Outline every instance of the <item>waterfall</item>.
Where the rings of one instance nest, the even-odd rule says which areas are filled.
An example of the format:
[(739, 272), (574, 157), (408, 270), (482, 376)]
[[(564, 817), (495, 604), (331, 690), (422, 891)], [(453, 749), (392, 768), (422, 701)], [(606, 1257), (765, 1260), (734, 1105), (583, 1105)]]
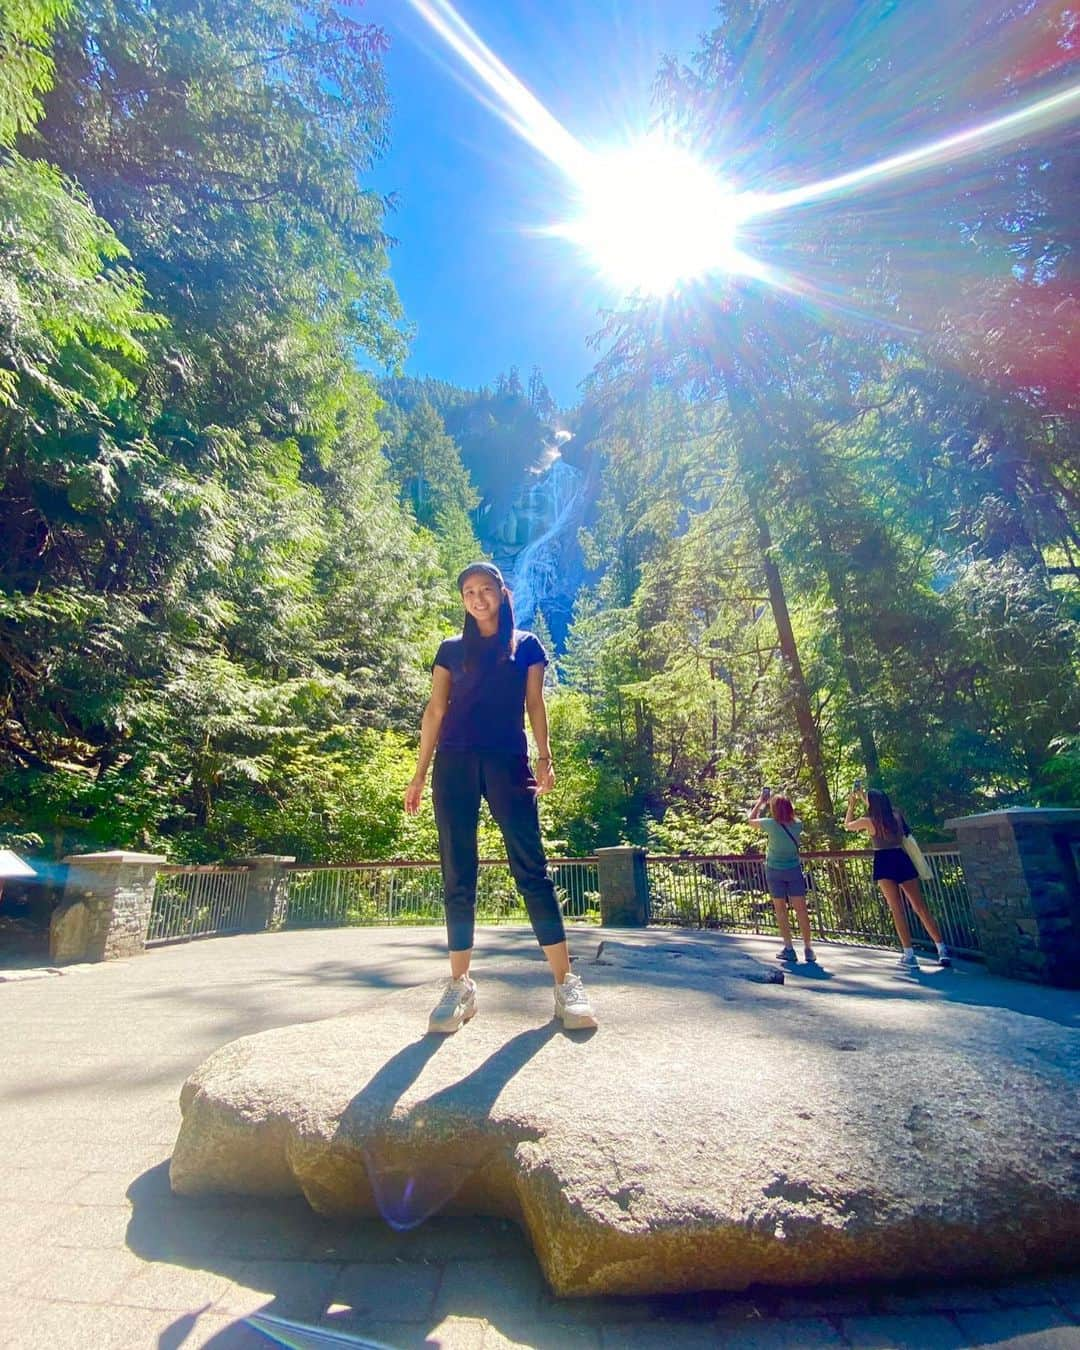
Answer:
[(519, 623), (524, 626), (532, 621), (536, 611), (546, 597), (566, 588), (563, 548), (564, 539), (580, 518), (585, 477), (580, 470), (568, 464), (558, 455), (550, 465), (521, 495), (520, 516), (530, 523), (529, 536), (513, 562), (511, 588), (513, 592), (515, 612)]

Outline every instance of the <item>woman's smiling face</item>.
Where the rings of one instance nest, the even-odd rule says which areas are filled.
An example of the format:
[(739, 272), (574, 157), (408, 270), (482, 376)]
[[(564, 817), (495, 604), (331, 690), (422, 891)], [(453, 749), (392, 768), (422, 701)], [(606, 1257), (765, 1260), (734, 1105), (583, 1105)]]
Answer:
[(489, 575), (481, 571), (468, 575), (462, 583), (461, 594), (465, 609), (476, 621), (482, 632), (486, 629), (493, 633), (497, 626), (499, 609), (502, 599), (502, 587)]

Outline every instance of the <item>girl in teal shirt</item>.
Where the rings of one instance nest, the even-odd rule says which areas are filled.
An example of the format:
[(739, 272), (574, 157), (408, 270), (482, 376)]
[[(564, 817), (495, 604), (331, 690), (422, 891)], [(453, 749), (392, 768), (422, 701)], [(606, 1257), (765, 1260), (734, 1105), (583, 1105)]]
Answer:
[(762, 790), (748, 817), (749, 822), (765, 831), (767, 840), (766, 857), (766, 880), (783, 943), (776, 959), (789, 963), (797, 961), (789, 915), (789, 905), (794, 907), (804, 945), (804, 958), (807, 963), (815, 963), (806, 897), (806, 880), (799, 861), (798, 842), (802, 832), (802, 822), (796, 818), (790, 799), (784, 793), (771, 796), (767, 788)]

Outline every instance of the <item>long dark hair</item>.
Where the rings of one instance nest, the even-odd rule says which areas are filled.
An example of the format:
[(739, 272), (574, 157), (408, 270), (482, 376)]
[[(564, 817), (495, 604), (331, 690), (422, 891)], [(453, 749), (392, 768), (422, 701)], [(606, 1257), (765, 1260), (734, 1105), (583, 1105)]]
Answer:
[[(502, 591), (498, 615), (498, 625), (495, 637), (496, 660), (502, 662), (513, 658), (515, 647), (515, 619), (511, 592), (506, 586), (500, 571), (494, 564), (482, 562), (468, 565), (458, 576), (458, 586), (460, 594), (468, 577), (478, 573), (484, 574), (496, 582)], [(471, 669), (478, 665), (487, 641), (481, 633), (475, 620), (470, 614), (466, 613), (463, 626), (464, 668)]]
[(895, 811), (887, 794), (883, 790), (869, 789), (867, 793), (868, 815), (873, 825), (874, 833), (879, 836), (898, 835), (903, 834), (903, 821), (899, 813)]

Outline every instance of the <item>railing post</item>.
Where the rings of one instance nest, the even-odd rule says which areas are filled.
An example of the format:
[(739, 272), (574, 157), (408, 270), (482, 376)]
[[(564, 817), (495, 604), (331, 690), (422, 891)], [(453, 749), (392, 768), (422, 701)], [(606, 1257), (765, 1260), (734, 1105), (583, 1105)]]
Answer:
[(288, 896), (288, 873), (283, 865), (295, 861), (295, 855), (256, 855), (238, 860), (238, 865), (245, 866), (250, 870), (241, 931), (246, 932), (266, 931), (282, 920)]
[(602, 925), (620, 927), (646, 927), (649, 922), (649, 900), (644, 848), (633, 846), (598, 848), (596, 854)]
[(138, 954), (145, 949), (157, 869), (166, 859), (164, 855), (116, 851), (71, 855), (64, 859), (68, 868), (63, 899), (50, 921), (50, 959), (57, 963), (110, 960)]
[(959, 818), (945, 823), (955, 830), (971, 901), (973, 919), (988, 970), (997, 974), (1071, 988), (1080, 987), (1080, 810), (1019, 808)]

